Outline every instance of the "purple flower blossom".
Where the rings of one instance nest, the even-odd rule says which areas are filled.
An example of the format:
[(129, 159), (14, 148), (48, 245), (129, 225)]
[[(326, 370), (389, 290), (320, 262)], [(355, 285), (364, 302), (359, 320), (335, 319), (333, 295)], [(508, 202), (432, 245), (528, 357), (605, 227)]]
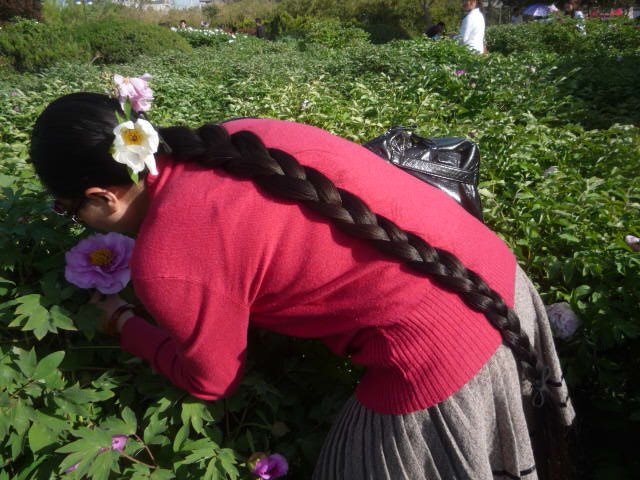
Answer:
[(624, 239), (626, 243), (633, 251), (640, 252), (640, 238), (637, 237), (632, 235), (626, 235)]
[[(111, 448), (106, 447), (102, 447), (99, 449), (99, 453), (110, 450), (114, 450), (123, 451), (126, 445), (129, 436), (123, 435), (116, 435), (112, 437), (112, 444)], [(64, 473), (69, 473), (76, 470), (81, 462), (79, 462), (64, 470)]]
[(581, 324), (581, 320), (579, 318), (572, 310), (570, 306), (567, 302), (560, 302), (545, 307), (550, 322), (557, 337), (565, 340), (573, 336)]
[(546, 178), (559, 172), (559, 169), (555, 166), (554, 166), (547, 168), (543, 173), (543, 177)]
[(466, 73), (468, 71), (464, 69), (460, 69), (460, 70), (455, 71), (455, 75), (458, 76), (460, 76)]
[(119, 292), (126, 286), (130, 279), (129, 261), (133, 250), (134, 240), (121, 234), (111, 232), (107, 234), (96, 234), (81, 241), (64, 255), (66, 259), (65, 280), (81, 288), (95, 288), (103, 294), (110, 294)]
[(10, 97), (11, 96), (13, 97), (18, 96), (18, 92), (16, 90), (12, 90), (10, 93)]
[(151, 107), (151, 101), (154, 98), (152, 89), (148, 87), (148, 82), (152, 77), (150, 74), (147, 73), (137, 78), (124, 77), (118, 74), (114, 75), (114, 82), (116, 83), (119, 95), (119, 101), (123, 104), (128, 97), (131, 102), (131, 105), (134, 111), (141, 112), (147, 112)]
[(16, 112), (20, 112), (20, 110), (19, 106), (15, 105), (17, 106), (13, 106), (12, 109)]
[(278, 478), (287, 474), (288, 470), (288, 464), (286, 459), (281, 455), (277, 454), (273, 454), (269, 456), (258, 460), (252, 472), (261, 479), (269, 480)]
[(116, 435), (112, 437), (112, 445), (111, 449), (114, 450), (123, 451), (126, 445), (128, 438), (128, 436), (124, 435)]

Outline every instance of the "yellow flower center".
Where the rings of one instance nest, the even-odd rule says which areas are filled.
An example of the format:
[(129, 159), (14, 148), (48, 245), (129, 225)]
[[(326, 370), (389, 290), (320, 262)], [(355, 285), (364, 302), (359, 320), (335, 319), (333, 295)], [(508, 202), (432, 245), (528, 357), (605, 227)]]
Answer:
[(106, 248), (102, 248), (94, 251), (89, 255), (90, 259), (92, 265), (97, 266), (108, 266), (112, 262), (113, 256), (110, 250)]
[(124, 143), (127, 145), (141, 145), (143, 141), (144, 137), (143, 133), (135, 129), (129, 129), (123, 128), (121, 131)]

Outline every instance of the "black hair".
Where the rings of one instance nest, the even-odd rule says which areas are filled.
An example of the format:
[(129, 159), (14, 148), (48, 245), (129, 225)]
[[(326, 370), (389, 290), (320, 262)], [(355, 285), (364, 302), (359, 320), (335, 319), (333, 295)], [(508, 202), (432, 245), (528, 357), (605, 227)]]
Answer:
[[(468, 268), (452, 253), (432, 246), (426, 240), (401, 228), (392, 221), (373, 212), (362, 199), (336, 186), (331, 180), (315, 169), (299, 164), (296, 158), (282, 150), (267, 148), (258, 136), (246, 130), (230, 135), (221, 125), (209, 123), (196, 130), (178, 126), (158, 129), (166, 145), (174, 161), (195, 163), (213, 169), (221, 169), (238, 179), (249, 179), (260, 189), (278, 198), (297, 203), (319, 214), (333, 226), (352, 236), (362, 239), (422, 276), (427, 277), (442, 289), (455, 293), (470, 308), (481, 313), (501, 334), (503, 343), (510, 348), (520, 367), (521, 373), (533, 383), (535, 398), (545, 407), (543, 419), (544, 430), (537, 432), (536, 460), (541, 478), (567, 478), (566, 459), (558, 462), (557, 457), (567, 457), (564, 432), (552, 413), (551, 399), (542, 398), (545, 389), (563, 385), (556, 379), (547, 379), (546, 370), (526, 333), (522, 330), (518, 316), (494, 290), (476, 273)], [(31, 158), (43, 183), (56, 195), (80, 198), (87, 187), (131, 184), (126, 167), (115, 162), (109, 151), (117, 121), (115, 113), (120, 109), (118, 102), (103, 95), (80, 93), (65, 96), (51, 103), (37, 120), (32, 137)]]
[(115, 162), (109, 150), (115, 138), (113, 131), (118, 123), (116, 113), (125, 116), (118, 101), (107, 96), (93, 93), (73, 93), (60, 98), (49, 104), (38, 118), (32, 132), (30, 150), (30, 156), (36, 171), (42, 182), (52, 195), (58, 198), (79, 199), (83, 197), (86, 189), (93, 186), (102, 187), (120, 185), (127, 185), (132, 183), (126, 166)]

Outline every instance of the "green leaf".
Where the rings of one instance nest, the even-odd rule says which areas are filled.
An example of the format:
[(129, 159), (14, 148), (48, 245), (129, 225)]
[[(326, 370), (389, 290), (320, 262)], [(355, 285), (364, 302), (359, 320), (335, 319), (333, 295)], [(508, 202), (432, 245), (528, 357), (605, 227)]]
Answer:
[(172, 471), (164, 469), (157, 469), (151, 474), (150, 479), (153, 480), (170, 480), (176, 478), (174, 473)]
[(91, 465), (88, 473), (90, 478), (93, 480), (108, 480), (111, 471), (116, 469), (120, 455), (118, 451), (108, 450), (103, 452), (99, 453)]
[(76, 331), (77, 329), (74, 324), (67, 311), (58, 305), (54, 305), (49, 311), (53, 325), (58, 328), (66, 330)]
[(174, 439), (173, 446), (173, 451), (175, 452), (180, 451), (182, 445), (185, 439), (189, 437), (190, 429), (189, 423), (184, 423), (178, 431)]
[(57, 442), (58, 441), (58, 437), (51, 429), (47, 428), (45, 424), (40, 422), (34, 422), (28, 432), (28, 439), (31, 450), (35, 453), (44, 448)]
[(134, 434), (137, 430), (137, 420), (135, 415), (133, 411), (129, 407), (125, 407), (122, 412), (122, 417), (127, 426), (130, 431), (129, 435)]
[(48, 355), (39, 362), (33, 374), (33, 379), (42, 379), (46, 377), (52, 373), (60, 364), (64, 358), (66, 352), (62, 351), (58, 351)]
[[(167, 422), (165, 418), (159, 419), (155, 416), (150, 418), (148, 427), (144, 431), (143, 439), (146, 444), (154, 444), (163, 445), (169, 442), (169, 441), (166, 435), (162, 435), (167, 431)], [(178, 444), (178, 451), (180, 447)]]
[(18, 360), (15, 362), (26, 377), (31, 378), (36, 369), (37, 361), (36, 355), (33, 348), (28, 351), (24, 350), (20, 350), (18, 354)]

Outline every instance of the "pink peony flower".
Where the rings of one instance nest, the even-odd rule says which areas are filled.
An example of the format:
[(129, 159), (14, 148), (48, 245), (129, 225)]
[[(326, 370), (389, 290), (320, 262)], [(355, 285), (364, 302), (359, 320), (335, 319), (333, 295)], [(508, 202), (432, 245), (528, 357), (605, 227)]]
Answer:
[(551, 325), (556, 336), (562, 339), (568, 339), (575, 334), (577, 330), (581, 325), (581, 321), (577, 315), (572, 310), (570, 306), (567, 302), (560, 302), (545, 307)]
[(129, 261), (133, 250), (134, 240), (121, 234), (111, 232), (107, 234), (97, 234), (82, 240), (74, 247), (65, 254), (66, 263), (65, 274), (65, 280), (81, 288), (95, 288), (103, 294), (110, 294), (119, 292), (127, 285), (130, 279)]
[(640, 252), (640, 238), (637, 237), (632, 235), (626, 235), (624, 239), (626, 243), (633, 251)]
[(273, 454), (269, 456), (258, 460), (252, 472), (258, 477), (265, 480), (269, 480), (278, 478), (287, 474), (288, 470), (288, 464), (286, 459), (281, 455), (277, 454)]
[[(123, 435), (116, 435), (112, 437), (112, 448), (105, 447), (99, 448), (99, 453), (109, 450), (114, 450), (123, 451), (126, 445), (129, 436)], [(69, 473), (76, 470), (78, 467), (80, 462), (79, 462), (64, 470), (64, 473)]]
[(148, 87), (148, 82), (152, 77), (150, 74), (147, 73), (137, 78), (124, 77), (118, 74), (114, 75), (114, 81), (117, 86), (119, 94), (119, 101), (123, 104), (128, 97), (131, 102), (132, 109), (137, 112), (147, 112), (151, 107), (150, 101), (154, 99), (152, 89)]
[(460, 70), (455, 71), (455, 75), (458, 76), (460, 76), (466, 73), (468, 71), (464, 69), (460, 69)]

